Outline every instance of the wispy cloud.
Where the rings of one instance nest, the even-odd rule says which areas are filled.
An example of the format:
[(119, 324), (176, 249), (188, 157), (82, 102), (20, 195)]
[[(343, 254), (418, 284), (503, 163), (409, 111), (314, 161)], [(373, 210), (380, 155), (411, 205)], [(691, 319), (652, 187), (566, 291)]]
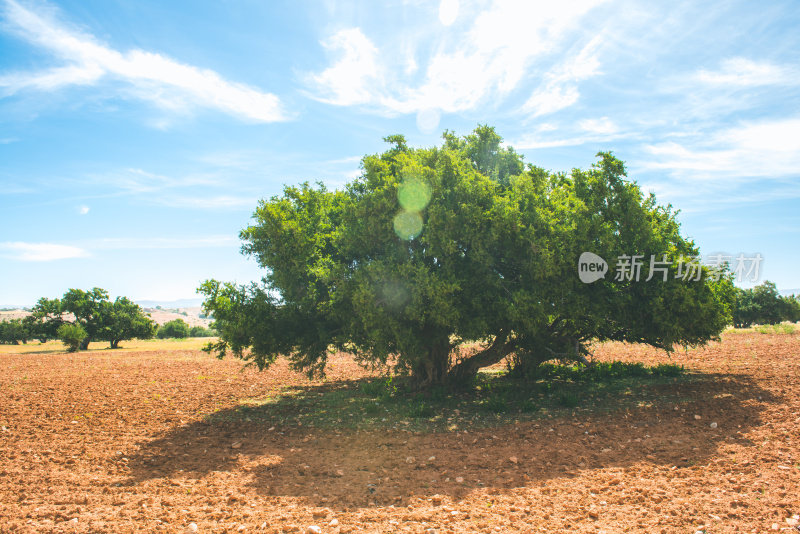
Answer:
[(723, 60), (719, 69), (711, 71), (704, 69), (699, 70), (695, 76), (696, 80), (707, 84), (731, 86), (755, 86), (793, 84), (800, 84), (800, 70), (788, 66), (780, 65), (764, 61), (755, 61), (741, 57), (736, 57)]
[(573, 105), (578, 101), (580, 95), (578, 87), (578, 83), (600, 73), (600, 62), (598, 56), (598, 49), (602, 38), (598, 36), (593, 39), (574, 56), (568, 59), (562, 64), (555, 67), (545, 75), (545, 82), (538, 88), (532, 94), (522, 107), (523, 111), (534, 117), (553, 113)]
[(80, 241), (70, 245), (51, 243), (29, 242), (0, 242), (0, 257), (10, 260), (29, 262), (46, 262), (69, 259), (89, 257), (95, 252), (122, 250), (142, 250), (220, 248), (239, 247), (239, 241), (236, 235), (214, 235), (194, 238), (190, 237), (141, 237), (105, 238)]
[(653, 158), (642, 166), (645, 168), (669, 170), (672, 175), (694, 179), (714, 179), (729, 180), (733, 178), (775, 178), (800, 175), (800, 117), (778, 120), (743, 123), (737, 126), (724, 129), (704, 138), (697, 139), (691, 138), (685, 142), (668, 141), (644, 147)]
[(376, 90), (383, 89), (375, 85), (382, 84), (383, 75), (379, 61), (379, 53), (377, 48), (363, 33), (359, 28), (349, 28), (338, 32), (320, 44), (331, 53), (340, 56), (328, 68), (310, 78), (316, 86), (324, 91), (319, 95), (319, 100), (336, 105), (345, 106), (370, 103), (381, 98)]
[[(474, 17), (474, 23), (465, 29), (443, 25), (432, 26), (423, 38), (433, 42), (429, 48), (434, 51), (427, 57), (417, 57), (419, 47), (394, 42), (378, 45), (358, 27), (340, 30), (321, 43), (334, 59), (326, 69), (306, 77), (316, 99), (339, 106), (362, 106), (387, 115), (421, 112), (432, 109), (450, 112), (472, 110), (488, 102), (496, 103), (506, 98), (526, 80), (535, 61), (544, 58), (564, 43), (566, 36), (592, 8), (602, 2), (591, 0), (547, 5), (498, 0)], [(545, 114), (572, 105), (579, 98), (576, 82), (598, 74), (597, 42), (593, 42), (564, 65), (545, 72), (543, 85), (532, 95), (525, 109), (535, 114)], [(448, 7), (444, 22), (449, 22), (453, 14)]]
[(8, 95), (30, 89), (49, 91), (72, 85), (95, 85), (107, 79), (126, 83), (128, 90), (121, 93), (154, 103), (164, 109), (185, 111), (198, 107), (214, 109), (251, 121), (266, 122), (286, 120), (288, 116), (277, 96), (243, 84), (226, 80), (214, 71), (182, 63), (160, 54), (137, 49), (121, 52), (102, 44), (93, 35), (71, 28), (55, 19), (52, 9), (33, 11), (15, 0), (5, 0), (2, 12), (7, 26), (23, 38), (64, 60), (67, 64), (46, 71), (7, 73), (0, 76), (0, 93)]
[(214, 235), (197, 238), (185, 237), (174, 238), (164, 237), (147, 237), (105, 238), (86, 241), (81, 246), (91, 250), (105, 250), (172, 249), (213, 248), (238, 246), (239, 242), (237, 236), (227, 235)]
[(154, 203), (175, 208), (198, 209), (231, 209), (247, 207), (250, 208), (256, 208), (258, 197), (254, 195), (245, 195), (241, 196), (223, 195), (193, 196), (172, 195), (152, 199)]
[(196, 174), (181, 175), (177, 177), (151, 172), (138, 168), (129, 168), (121, 170), (100, 174), (93, 174), (86, 179), (98, 186), (111, 186), (126, 194), (148, 194), (191, 187), (219, 185), (219, 177)]
[(578, 146), (590, 143), (606, 143), (620, 139), (634, 137), (631, 133), (622, 131), (615, 121), (606, 116), (598, 118), (589, 118), (579, 121), (576, 128), (562, 129), (551, 123), (546, 123), (541, 125), (533, 131), (509, 143), (512, 146), (518, 149), (539, 149), (572, 146)]
[(2, 242), (0, 245), (0, 255), (8, 259), (19, 261), (36, 262), (44, 262), (75, 258), (85, 257), (89, 256), (88, 251), (78, 247), (58, 244), (46, 243), (10, 242)]

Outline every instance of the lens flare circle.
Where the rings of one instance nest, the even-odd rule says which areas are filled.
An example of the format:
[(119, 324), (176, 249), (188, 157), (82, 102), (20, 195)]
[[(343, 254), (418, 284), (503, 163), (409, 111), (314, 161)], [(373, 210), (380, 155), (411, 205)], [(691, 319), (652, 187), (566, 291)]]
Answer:
[(423, 226), (423, 221), (421, 215), (415, 211), (402, 211), (395, 216), (393, 222), (395, 232), (401, 239), (410, 240), (416, 237), (422, 232)]
[(404, 210), (412, 212), (418, 212), (423, 210), (427, 206), (431, 199), (431, 191), (429, 186), (424, 182), (416, 178), (412, 177), (404, 180), (399, 187), (398, 192), (398, 201)]

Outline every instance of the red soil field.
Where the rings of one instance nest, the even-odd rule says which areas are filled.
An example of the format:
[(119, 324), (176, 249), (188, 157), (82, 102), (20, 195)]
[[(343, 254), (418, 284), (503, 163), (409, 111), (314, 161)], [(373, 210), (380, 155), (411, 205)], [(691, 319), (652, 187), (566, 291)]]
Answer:
[(328, 380), (311, 382), (280, 363), (264, 372), (241, 368), (240, 360), (220, 360), (181, 344), (129, 350), (93, 350), (78, 354), (4, 347), (0, 362), (0, 532), (305, 532), (314, 524), (323, 532), (586, 532), (692, 533), (793, 531), (800, 512), (800, 334), (725, 333), (722, 342), (668, 357), (661, 351), (619, 344), (605, 344), (596, 350), (597, 359), (683, 364), (695, 374), (695, 379), (651, 387), (640, 402), (625, 403), (610, 411), (574, 409), (487, 428), (455, 420), (451, 430), (421, 432), (403, 424), (390, 428), (359, 429), (348, 426), (325, 428), (263, 422), (234, 416), (240, 403), (299, 386), (321, 392), (369, 375), (343, 354), (331, 357)]

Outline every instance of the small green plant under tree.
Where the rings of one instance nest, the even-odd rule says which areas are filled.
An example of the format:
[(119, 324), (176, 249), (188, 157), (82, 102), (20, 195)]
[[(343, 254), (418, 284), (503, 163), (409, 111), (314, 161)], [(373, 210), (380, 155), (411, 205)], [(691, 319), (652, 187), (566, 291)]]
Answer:
[(68, 352), (75, 352), (82, 349), (84, 341), (88, 335), (87, 331), (79, 324), (75, 323), (66, 323), (59, 326), (57, 333), (58, 337), (64, 344), (67, 348)]

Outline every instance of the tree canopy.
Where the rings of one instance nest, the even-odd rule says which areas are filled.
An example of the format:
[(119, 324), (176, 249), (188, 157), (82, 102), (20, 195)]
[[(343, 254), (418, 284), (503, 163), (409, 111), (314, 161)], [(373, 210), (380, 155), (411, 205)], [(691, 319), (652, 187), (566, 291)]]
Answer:
[(31, 337), (30, 333), (23, 319), (17, 318), (1, 321), (0, 322), (0, 344), (11, 344), (18, 345), (20, 342), (25, 343)]
[[(557, 357), (582, 359), (592, 341), (617, 340), (648, 344), (669, 351), (676, 345), (698, 345), (716, 337), (729, 321), (734, 289), (729, 276), (694, 264), (697, 281), (680, 272), (699, 252), (693, 242), (681, 236), (675, 212), (628, 180), (623, 162), (610, 153), (601, 153), (591, 169), (559, 173), (529, 165), (487, 125), (464, 137), (445, 131), (443, 146), (414, 149), (399, 134), (385, 139), (393, 146), (384, 153), (363, 157), (361, 175), (339, 191), (304, 183), (258, 204), (252, 224), (241, 232), (244, 253), (255, 258), (265, 271), (262, 283), (243, 286), (211, 280), (201, 285), (206, 312), (213, 314), (220, 339), (207, 347), (222, 357), (229, 351), (264, 368), (284, 354), (294, 368), (311, 374), (323, 374), (329, 350), (350, 351), (364, 364), (389, 366), (396, 372), (410, 375), (420, 385), (468, 382), (478, 370), (508, 356), (517, 370)], [(673, 260), (668, 266), (641, 264), (641, 278), (607, 276), (589, 285), (578, 278), (578, 260), (585, 251), (609, 260), (632, 255)], [(463, 350), (466, 342), (478, 342), (479, 350)]]

